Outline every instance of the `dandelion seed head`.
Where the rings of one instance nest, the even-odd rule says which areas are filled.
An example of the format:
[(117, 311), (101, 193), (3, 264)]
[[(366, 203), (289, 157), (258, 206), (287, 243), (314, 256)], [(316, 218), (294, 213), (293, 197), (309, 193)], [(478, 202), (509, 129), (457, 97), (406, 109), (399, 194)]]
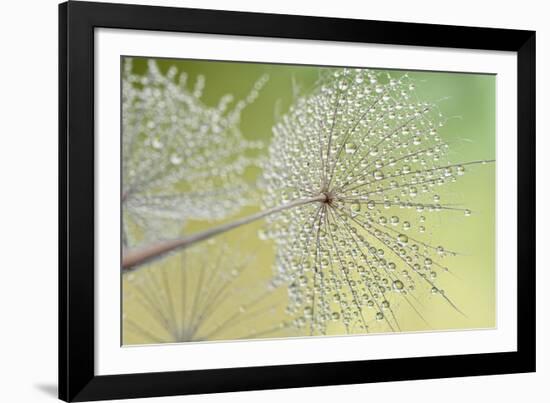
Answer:
[(235, 102), (232, 95), (222, 96), (216, 106), (208, 106), (201, 99), (206, 83), (203, 76), (199, 76), (193, 84), (189, 85), (186, 72), (178, 72), (177, 67), (171, 67), (164, 74), (153, 60), (148, 61), (148, 71), (142, 75), (133, 73), (131, 58), (125, 58), (122, 77), (122, 196), (125, 232), (130, 244), (138, 243), (129, 227), (134, 226), (145, 231), (146, 241), (175, 236), (187, 219), (218, 220), (236, 213), (253, 199), (251, 188), (242, 175), (252, 167), (256, 166), (258, 149), (263, 148), (261, 142), (247, 140), (239, 130), (240, 117), (244, 108), (255, 100), (267, 80), (267, 76), (261, 76), (245, 100)]
[(411, 293), (440, 293), (435, 281), (444, 268), (444, 261), (454, 253), (441, 245), (433, 246), (428, 236), (433, 232), (434, 215), (462, 213), (469, 216), (469, 210), (454, 208), (443, 199), (444, 188), (466, 173), (465, 164), (452, 164), (447, 158), (448, 146), (439, 134), (446, 121), (436, 105), (417, 98), (415, 82), (405, 74), (398, 77), (367, 69), (337, 69), (324, 76), (312, 92), (298, 100), (274, 127), (268, 162), (264, 165), (263, 184), (265, 190), (264, 203), (267, 208), (298, 200), (318, 197), (315, 203), (307, 203), (270, 217), (263, 236), (274, 240), (277, 248), (276, 263), (278, 275), (289, 284), (289, 313), (308, 320), (295, 321), (297, 327), (309, 327), (310, 333), (325, 334), (331, 322), (342, 322), (348, 332), (366, 332), (378, 321), (391, 330), (400, 329), (394, 309), (400, 304), (409, 304), (416, 310)]
[(124, 275), (124, 309), (123, 324), (124, 338), (129, 344), (193, 342), (236, 339), (248, 339), (266, 337), (287, 336), (292, 334), (292, 329), (283, 320), (284, 299), (280, 289), (271, 282), (260, 280), (252, 282), (249, 277), (255, 266), (254, 259), (249, 256), (243, 258), (222, 242), (205, 242), (153, 265)]

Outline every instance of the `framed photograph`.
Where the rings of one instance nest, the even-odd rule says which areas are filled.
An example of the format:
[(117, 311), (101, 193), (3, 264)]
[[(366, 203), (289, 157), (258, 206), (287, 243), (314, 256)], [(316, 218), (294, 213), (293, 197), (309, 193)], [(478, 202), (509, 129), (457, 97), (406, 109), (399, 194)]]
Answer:
[(535, 33), (530, 31), (249, 13), (70, 1), (59, 6), (59, 145), (60, 149), (59, 396), (65, 402), (527, 372), (535, 371)]

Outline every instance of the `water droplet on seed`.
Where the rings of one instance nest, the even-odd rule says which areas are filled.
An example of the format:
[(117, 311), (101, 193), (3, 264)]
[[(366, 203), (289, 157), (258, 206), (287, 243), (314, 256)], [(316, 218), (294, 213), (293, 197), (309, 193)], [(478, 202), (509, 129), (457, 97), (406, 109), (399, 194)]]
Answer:
[(353, 154), (356, 152), (357, 148), (357, 146), (353, 143), (346, 143), (345, 146), (345, 152), (348, 154)]
[(403, 282), (399, 280), (395, 280), (392, 284), (393, 289), (398, 292), (402, 290), (403, 290), (404, 286)]
[(382, 180), (384, 177), (383, 171), (377, 170), (375, 172), (374, 170), (373, 176), (375, 180)]
[(403, 244), (401, 245), (408, 243), (409, 238), (408, 237), (407, 235), (403, 234), (399, 234), (397, 237), (397, 239), (398, 243)]
[(176, 154), (172, 154), (170, 157), (170, 161), (173, 165), (177, 165), (181, 164), (182, 160), (182, 158)]

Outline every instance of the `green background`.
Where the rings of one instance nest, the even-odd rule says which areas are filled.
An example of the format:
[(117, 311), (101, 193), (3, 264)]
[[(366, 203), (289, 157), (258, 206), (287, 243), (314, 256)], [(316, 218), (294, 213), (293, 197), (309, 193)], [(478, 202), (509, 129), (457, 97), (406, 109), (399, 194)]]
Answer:
[[(496, 326), (495, 295), (495, 167), (495, 163), (468, 167), (466, 175), (455, 183), (444, 186), (440, 192), (442, 199), (459, 204), (473, 212), (469, 218), (461, 214), (446, 214), (431, 222), (433, 242), (460, 252), (459, 256), (449, 258), (447, 264), (453, 275), (440, 276), (437, 283), (465, 314), (461, 316), (439, 297), (425, 293), (417, 296), (422, 304), (422, 313), (429, 326), (405, 306), (398, 315), (403, 331), (419, 331), (453, 329), (490, 328)], [(285, 113), (297, 94), (306, 94), (319, 76), (319, 67), (188, 60), (156, 59), (161, 71), (165, 72), (172, 65), (189, 75), (188, 86), (192, 87), (197, 75), (205, 75), (206, 83), (202, 99), (206, 105), (215, 106), (221, 96), (230, 93), (238, 100), (244, 99), (260, 76), (267, 73), (269, 80), (254, 103), (244, 110), (241, 117), (241, 130), (246, 138), (263, 140), (268, 145), (272, 134), (271, 128), (279, 116)], [(437, 102), (441, 111), (449, 120), (440, 131), (442, 138), (450, 145), (447, 159), (452, 163), (495, 159), (495, 76), (491, 75), (438, 72), (420, 72), (408, 71), (408, 75), (415, 81), (418, 99)], [(275, 249), (271, 242), (258, 240), (257, 232), (264, 224), (262, 220), (232, 231), (220, 237), (243, 256), (252, 253), (256, 256), (254, 268), (238, 278), (240, 288), (253, 288), (272, 275)], [(123, 312), (153, 328), (157, 325), (130, 300), (123, 303)], [(256, 325), (263, 326), (286, 320), (284, 309), (279, 309), (276, 314), (259, 318)], [(191, 222), (186, 227), (186, 233), (202, 230), (236, 218), (231, 217), (224, 221), (212, 222)], [(145, 74), (147, 67), (147, 58), (134, 58), (134, 73)], [(133, 344), (146, 342), (133, 334), (124, 331), (124, 344)], [(235, 309), (235, 302), (221, 308), (219, 315), (226, 315)], [(331, 334), (344, 334), (344, 328), (336, 324), (328, 328)], [(260, 205), (242, 210), (240, 217), (259, 211)], [(221, 335), (221, 339), (237, 338), (238, 330)], [(280, 305), (284, 308), (286, 293), (280, 289), (278, 296)], [(246, 172), (250, 182), (257, 180), (259, 172)], [(393, 76), (401, 76), (406, 71), (388, 71)], [(122, 285), (127, 289), (132, 288), (125, 277)], [(162, 264), (169, 265), (172, 258), (167, 258)]]

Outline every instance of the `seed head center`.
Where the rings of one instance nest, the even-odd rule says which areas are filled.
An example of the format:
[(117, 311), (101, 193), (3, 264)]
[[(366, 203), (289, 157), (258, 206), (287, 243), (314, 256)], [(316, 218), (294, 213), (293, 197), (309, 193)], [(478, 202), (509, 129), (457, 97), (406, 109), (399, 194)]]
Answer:
[(324, 203), (330, 206), (334, 203), (335, 199), (335, 195), (330, 191), (326, 190), (321, 193), (325, 196), (325, 200), (321, 201)]

